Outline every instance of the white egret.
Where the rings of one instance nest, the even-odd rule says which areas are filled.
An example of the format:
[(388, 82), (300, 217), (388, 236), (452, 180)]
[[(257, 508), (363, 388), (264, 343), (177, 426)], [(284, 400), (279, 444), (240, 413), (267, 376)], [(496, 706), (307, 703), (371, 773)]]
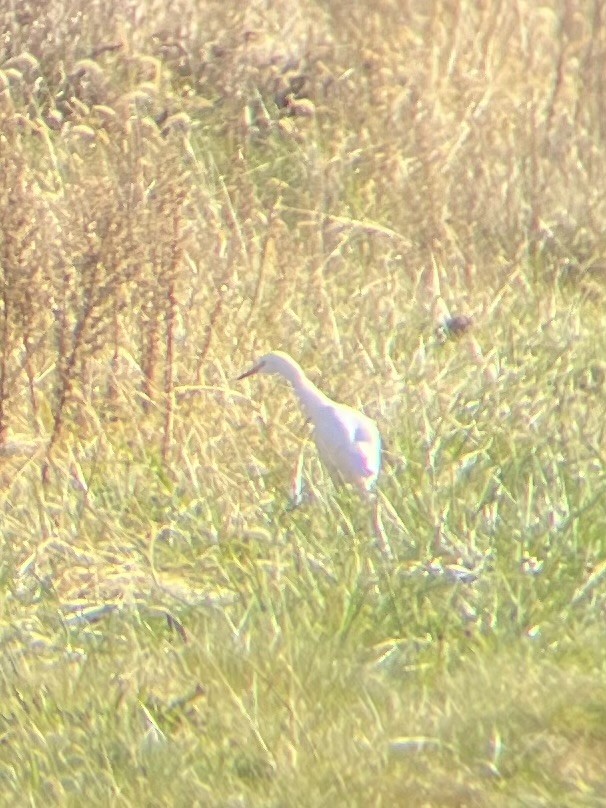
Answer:
[(346, 405), (336, 403), (319, 390), (305, 374), (300, 365), (286, 353), (277, 351), (265, 355), (251, 368), (240, 375), (238, 380), (260, 373), (280, 375), (291, 384), (306, 415), (313, 424), (313, 437), (321, 459), (335, 481), (353, 484), (361, 493), (368, 495), (374, 487), (381, 467), (381, 437), (375, 422), (363, 414)]

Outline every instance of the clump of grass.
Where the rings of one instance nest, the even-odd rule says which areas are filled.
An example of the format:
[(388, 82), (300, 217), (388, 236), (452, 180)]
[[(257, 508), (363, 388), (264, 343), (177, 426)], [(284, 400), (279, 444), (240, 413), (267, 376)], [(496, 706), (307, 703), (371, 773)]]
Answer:
[[(574, 13), (561, 5), (440, 3), (352, 5), (180, 3), (169, 12), (160, 3), (23, 3), (0, 12), (6, 34), (0, 46), (0, 222), (0, 526), (3, 645), (0, 774), (7, 799), (77, 805), (85, 797), (99, 804), (317, 805), (599, 804), (606, 776), (602, 728), (604, 576), (603, 327), (604, 183), (601, 22), (593, 4)], [(384, 558), (374, 544), (367, 508), (349, 492), (334, 490), (307, 444), (307, 431), (288, 391), (269, 378), (251, 390), (232, 381), (253, 356), (273, 347), (292, 352), (329, 394), (363, 408), (379, 422), (386, 443), (379, 506), (394, 558)], [(293, 511), (289, 501), (290, 477), (301, 455), (307, 500)]]

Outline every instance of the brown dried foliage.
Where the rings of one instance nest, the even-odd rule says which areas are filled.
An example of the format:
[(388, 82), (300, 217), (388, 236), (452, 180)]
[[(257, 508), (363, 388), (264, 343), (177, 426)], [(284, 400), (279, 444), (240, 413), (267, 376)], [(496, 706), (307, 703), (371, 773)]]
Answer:
[[(591, 268), (603, 251), (604, 116), (606, 60), (600, 2), (542, 4), (383, 2), (372, 7), (277, 5), (178, 2), (168, 12), (162, 2), (88, 3), (54, 0), (49, 3), (24, 2), (0, 15), (6, 34), (0, 47), (1, 294), (0, 435), (6, 435), (12, 411), (34, 431), (48, 434), (51, 455), (66, 426), (87, 432), (89, 406), (99, 418), (129, 418), (134, 400), (140, 401), (165, 460), (174, 441), (175, 387), (223, 378), (233, 348), (247, 356), (266, 333), (295, 352), (362, 345), (361, 355), (388, 350), (380, 346), (399, 317), (391, 302), (393, 292), (423, 276), (425, 286), (434, 261), (448, 270), (454, 304), (484, 307), (482, 284), (493, 287), (526, 255), (537, 272), (559, 272), (562, 264)], [(365, 266), (384, 266), (380, 299), (364, 293), (354, 302), (350, 289), (366, 289)], [(29, 416), (11, 407), (26, 388)], [(371, 338), (365, 325), (371, 316), (380, 322)], [(291, 333), (305, 322), (305, 337)]]

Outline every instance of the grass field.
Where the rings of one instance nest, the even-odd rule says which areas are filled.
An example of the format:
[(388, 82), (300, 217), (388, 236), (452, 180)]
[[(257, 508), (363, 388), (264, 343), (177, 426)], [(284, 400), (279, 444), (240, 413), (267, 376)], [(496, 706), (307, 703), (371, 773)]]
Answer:
[[(600, 0), (302, 2), (27, 0), (0, 6), (0, 365), (0, 805), (281, 807), (358, 806), (606, 806), (606, 453), (604, 407), (606, 388), (606, 8)], [(375, 417), (386, 442), (379, 503), (393, 558), (381, 553), (374, 542), (367, 506), (352, 491), (336, 489), (318, 462), (292, 392), (275, 377), (233, 381), (258, 355), (274, 348), (289, 351), (328, 394)], [(290, 507), (291, 478), (303, 450), (305, 502)], [(473, 318), (460, 335), (447, 325), (458, 316)]]

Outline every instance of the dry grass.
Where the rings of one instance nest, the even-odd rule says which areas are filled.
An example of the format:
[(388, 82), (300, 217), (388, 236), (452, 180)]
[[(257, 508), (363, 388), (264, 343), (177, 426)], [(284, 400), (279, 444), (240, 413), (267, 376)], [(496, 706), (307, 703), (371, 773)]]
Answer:
[[(3, 661), (0, 665), (0, 793), (5, 804), (117, 805), (316, 806), (603, 805), (606, 782), (604, 715), (605, 522), (604, 363), (606, 12), (598, 2), (382, 2), (378, 4), (127, 2), (52, 2), (8, 4), (0, 15), (5, 36), (0, 47), (0, 524)], [(365, 508), (349, 491), (334, 491), (306, 442), (307, 433), (289, 392), (272, 379), (234, 385), (236, 372), (270, 347), (290, 351), (328, 392), (377, 418), (386, 442), (381, 514), (395, 557), (385, 560), (372, 543)], [(289, 509), (289, 480), (302, 447), (309, 499), (302, 508)]]

